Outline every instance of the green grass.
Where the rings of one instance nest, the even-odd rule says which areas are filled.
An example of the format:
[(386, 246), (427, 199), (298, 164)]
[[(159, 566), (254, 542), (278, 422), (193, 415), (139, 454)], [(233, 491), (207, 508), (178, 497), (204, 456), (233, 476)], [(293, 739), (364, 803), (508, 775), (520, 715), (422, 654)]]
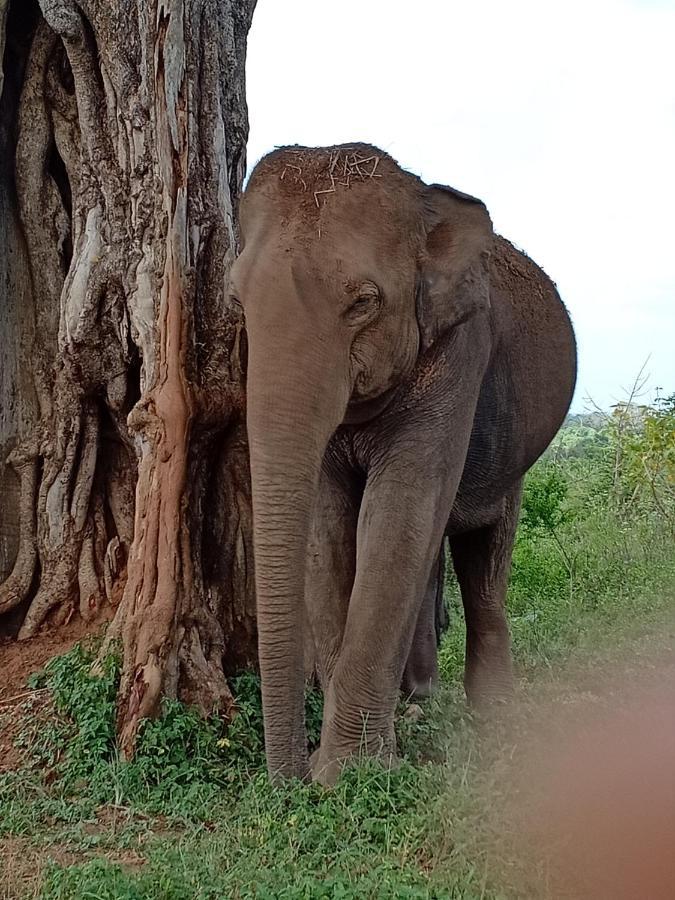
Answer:
[[(670, 534), (650, 509), (631, 516), (612, 506), (605, 456), (590, 462), (540, 463), (529, 479), (514, 560), (508, 605), (522, 695), (513, 708), (489, 726), (475, 722), (466, 709), (461, 688), (464, 632), (454, 579), (447, 580), (453, 620), (441, 652), (442, 686), (417, 722), (401, 714), (397, 728), (403, 763), (393, 772), (371, 763), (348, 769), (333, 792), (296, 784), (271, 789), (265, 774), (259, 689), (256, 679), (246, 674), (234, 683), (240, 714), (229, 729), (216, 720), (204, 721), (177, 703), (166, 703), (161, 719), (143, 724), (134, 762), (122, 763), (114, 747), (114, 721), (118, 666), (112, 657), (100, 678), (89, 676), (91, 653), (79, 646), (30, 681), (36, 693), (23, 704), (20, 740), (26, 758), (21, 770), (0, 774), (0, 896), (58, 898), (338, 898), (342, 897), (499, 898), (549, 895), (552, 872), (546, 863), (526, 852), (515, 838), (512, 817), (519, 754), (538, 728), (537, 691), (547, 684), (547, 702), (567, 701), (581, 667), (593, 684), (597, 670), (622, 658), (638, 666), (645, 648), (674, 646), (675, 558)], [(320, 724), (320, 699), (308, 695), (309, 735), (316, 741)]]

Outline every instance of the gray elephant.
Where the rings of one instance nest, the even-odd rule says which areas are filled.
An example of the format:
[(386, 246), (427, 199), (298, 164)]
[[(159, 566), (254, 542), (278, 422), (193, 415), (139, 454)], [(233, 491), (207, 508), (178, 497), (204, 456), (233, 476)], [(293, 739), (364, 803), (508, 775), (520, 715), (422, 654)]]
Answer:
[(303, 603), (314, 634), (324, 695), (322, 740), (312, 765), (315, 779), (331, 784), (345, 760), (361, 752), (386, 757), (394, 752), (394, 714), (400, 685), (424, 693), (435, 677), (434, 609), (439, 573), (439, 548), (447, 534), (467, 620), (465, 691), (474, 705), (508, 694), (512, 680), (510, 646), (504, 604), (523, 475), (550, 443), (569, 408), (576, 377), (575, 341), (569, 318), (552, 282), (531, 260), (494, 232), (484, 204), (451, 188), (423, 183), (374, 146), (356, 144), (324, 148), (282, 147), (259, 161), (241, 204), (242, 252), (232, 268), (232, 297), (244, 308), (248, 338), (247, 415), (252, 481), (259, 644), (268, 768), (272, 777), (309, 776), (303, 693)]

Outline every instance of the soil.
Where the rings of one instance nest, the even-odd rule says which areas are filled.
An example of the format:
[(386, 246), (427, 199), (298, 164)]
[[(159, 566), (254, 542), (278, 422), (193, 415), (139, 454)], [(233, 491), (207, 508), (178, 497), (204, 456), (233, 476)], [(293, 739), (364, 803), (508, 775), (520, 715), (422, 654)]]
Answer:
[(18, 898), (39, 897), (45, 868), (50, 861), (64, 867), (82, 863), (92, 858), (104, 858), (127, 869), (134, 869), (145, 864), (145, 858), (133, 849), (95, 853), (84, 852), (72, 846), (64, 846), (57, 843), (37, 847), (23, 837), (10, 837), (0, 838), (0, 900), (14, 900)]
[(44, 867), (47, 860), (42, 853), (37, 852), (31, 848), (26, 840), (21, 838), (5, 837), (0, 842), (0, 900), (11, 900), (18, 897), (38, 897), (42, 881)]

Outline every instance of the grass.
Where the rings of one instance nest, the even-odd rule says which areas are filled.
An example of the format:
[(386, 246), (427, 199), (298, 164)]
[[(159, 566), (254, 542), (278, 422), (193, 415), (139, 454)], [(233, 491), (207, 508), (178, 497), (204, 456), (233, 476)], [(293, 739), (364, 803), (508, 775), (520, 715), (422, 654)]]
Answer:
[[(520, 700), (490, 725), (475, 722), (465, 707), (462, 690), (463, 625), (454, 581), (447, 582), (453, 621), (441, 651), (442, 685), (439, 695), (424, 704), (422, 718), (400, 715), (397, 728), (403, 763), (393, 772), (370, 762), (348, 770), (333, 791), (293, 784), (273, 790), (264, 775), (261, 710), (257, 679), (245, 674), (234, 685), (241, 713), (228, 730), (215, 720), (205, 722), (178, 703), (166, 703), (160, 720), (144, 723), (134, 761), (126, 765), (117, 757), (114, 741), (114, 700), (119, 669), (114, 658), (108, 659), (102, 678), (89, 677), (90, 652), (78, 646), (30, 681), (35, 691), (21, 707), (23, 767), (0, 775), (0, 896), (58, 898), (312, 898), (492, 898), (561, 896), (551, 864), (518, 841), (513, 811), (518, 807), (520, 758), (541, 727), (542, 691), (548, 708), (561, 709), (599, 683), (599, 671), (614, 665), (647, 666), (656, 645), (672, 651), (674, 636), (675, 561), (671, 538), (651, 511), (627, 517), (608, 503), (609, 489), (602, 462), (557, 464), (544, 460), (529, 478), (514, 561), (509, 601), (515, 655), (521, 680)], [(320, 726), (320, 700), (308, 695), (308, 725), (315, 740)], [(556, 715), (553, 728), (565, 729), (565, 717)]]

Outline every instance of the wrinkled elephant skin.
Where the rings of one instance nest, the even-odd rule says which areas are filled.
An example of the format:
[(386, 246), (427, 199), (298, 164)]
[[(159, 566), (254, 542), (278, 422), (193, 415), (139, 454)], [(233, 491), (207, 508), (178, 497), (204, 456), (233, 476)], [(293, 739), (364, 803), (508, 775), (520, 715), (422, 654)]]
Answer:
[(244, 308), (248, 339), (247, 412), (253, 494), (255, 568), (267, 761), (272, 777), (310, 775), (304, 721), (303, 621), (309, 617), (325, 699), (321, 746), (313, 761), (314, 777), (330, 783), (345, 760), (362, 752), (390, 759), (395, 751), (394, 714), (399, 689), (425, 696), (436, 681), (436, 631), (442, 542), (447, 535), (467, 619), (465, 690), (473, 705), (508, 695), (511, 684), (511, 658), (504, 603), (523, 475), (549, 444), (568, 411), (575, 383), (576, 351), (570, 320), (552, 282), (531, 260), (494, 232), (484, 204), (447, 187), (424, 184), (375, 147), (358, 144), (327, 148), (281, 148), (262, 159), (253, 172), (241, 206), (242, 251), (232, 270), (232, 295)]

